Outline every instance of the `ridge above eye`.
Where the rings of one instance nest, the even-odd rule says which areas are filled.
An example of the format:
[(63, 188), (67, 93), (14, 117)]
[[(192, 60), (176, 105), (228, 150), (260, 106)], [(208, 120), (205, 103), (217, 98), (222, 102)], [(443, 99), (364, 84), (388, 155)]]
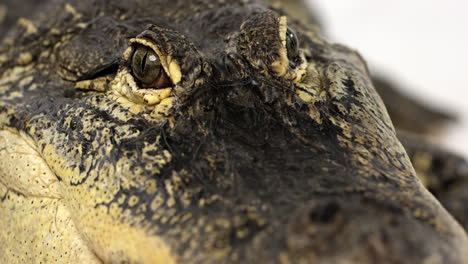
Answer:
[(150, 48), (146, 46), (141, 45), (137, 45), (131, 57), (131, 62), (130, 62), (132, 74), (137, 81), (145, 88), (165, 88), (171, 86), (171, 82), (169, 78), (162, 67), (161, 60), (157, 54)]

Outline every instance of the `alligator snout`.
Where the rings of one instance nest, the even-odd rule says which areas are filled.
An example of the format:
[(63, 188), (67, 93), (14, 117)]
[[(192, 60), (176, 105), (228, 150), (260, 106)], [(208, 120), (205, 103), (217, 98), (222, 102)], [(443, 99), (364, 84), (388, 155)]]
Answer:
[(451, 219), (436, 219), (428, 222), (418, 219), (430, 216), (421, 216), (410, 210), (396, 207), (388, 201), (377, 201), (359, 197), (348, 198), (333, 197), (311, 201), (296, 211), (289, 219), (285, 238), (288, 255), (288, 263), (357, 263), (361, 264), (368, 263), (463, 263), (463, 252), (457, 252), (457, 247), (461, 244), (466, 243), (450, 233)]

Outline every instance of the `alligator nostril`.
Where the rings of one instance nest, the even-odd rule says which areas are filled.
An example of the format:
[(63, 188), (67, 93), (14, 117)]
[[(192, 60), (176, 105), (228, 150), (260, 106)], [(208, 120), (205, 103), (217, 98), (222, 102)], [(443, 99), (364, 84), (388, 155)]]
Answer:
[(311, 209), (311, 210), (309, 214), (309, 219), (313, 222), (317, 222), (324, 223), (329, 222), (333, 220), (336, 214), (340, 209), (340, 207), (338, 203), (331, 201), (333, 202), (324, 203), (320, 203)]

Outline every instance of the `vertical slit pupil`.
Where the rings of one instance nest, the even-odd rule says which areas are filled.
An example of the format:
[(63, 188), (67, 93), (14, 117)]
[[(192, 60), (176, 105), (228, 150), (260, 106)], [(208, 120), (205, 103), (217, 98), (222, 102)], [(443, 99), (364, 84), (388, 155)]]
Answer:
[(145, 69), (147, 56), (148, 55), (148, 51), (146, 51), (143, 57), (141, 64), (141, 71), (143, 75)]

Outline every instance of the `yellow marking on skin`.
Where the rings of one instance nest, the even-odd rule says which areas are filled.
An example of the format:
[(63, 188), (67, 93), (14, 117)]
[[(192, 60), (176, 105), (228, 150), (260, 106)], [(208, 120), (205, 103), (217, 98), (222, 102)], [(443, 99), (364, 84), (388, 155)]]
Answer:
[(104, 92), (106, 91), (108, 86), (112, 79), (109, 77), (101, 77), (91, 80), (86, 80), (80, 81), (76, 83), (75, 84), (74, 88), (78, 89), (89, 90), (100, 92)]
[(49, 163), (50, 160), (59, 160), (61, 159), (61, 155), (57, 155), (52, 145), (46, 144), (43, 149), (42, 152), (42, 156), (46, 161), (49, 165), (49, 166), (54, 173), (59, 176), (63, 179), (69, 181), (78, 181), (81, 179), (76, 179), (76, 175), (80, 174), (79, 173), (79, 169), (80, 168), (76, 167), (73, 169), (71, 169), (60, 164)]
[(117, 102), (127, 111), (133, 114), (140, 114), (144, 109), (144, 105), (138, 104), (134, 103), (136, 102), (131, 101), (125, 97), (123, 97), (120, 95), (110, 95), (110, 98), (114, 99)]
[[(133, 51), (132, 47), (128, 47), (123, 53), (122, 57), (124, 58), (122, 59), (129, 61), (131, 58), (132, 53), (133, 55)], [(131, 40), (130, 41), (131, 43)]]
[(79, 28), (83, 29), (87, 27), (89, 25), (86, 23), (78, 23), (75, 25), (78, 29)]
[[(19, 66), (9, 69), (6, 70), (3, 74), (1, 79), (0, 80), (0, 87), (11, 82), (15, 82), (23, 78), (23, 73), (27, 73), (32, 71), (32, 65), (28, 65), (26, 66)], [(6, 85), (7, 88), (11, 87), (9, 86), (11, 85)], [(2, 91), (6, 91), (4, 90), (0, 90), (0, 92)]]
[(153, 200), (150, 206), (151, 208), (151, 210), (156, 211), (158, 209), (164, 204), (164, 200), (161, 196), (157, 195)]
[(35, 34), (39, 31), (38, 30), (36, 26), (35, 26), (33, 22), (25, 18), (19, 18), (17, 23), (22, 26), (26, 29), (26, 34), (30, 35)]
[(32, 54), (29, 52), (23, 52), (18, 55), (17, 62), (21, 65), (25, 65), (29, 64), (32, 60)]
[[(336, 84), (329, 87), (329, 94), (338, 101), (347, 96), (348, 95), (346, 86), (340, 82), (337, 82)], [(348, 77), (343, 69), (338, 71), (334, 72), (334, 76), (333, 79), (336, 80), (346, 80)]]
[(0, 263), (16, 264), (33, 263), (75, 263), (102, 264), (102, 262), (89, 247), (82, 237), (71, 218), (68, 208), (64, 205), (63, 200), (39, 197), (24, 196), (8, 189), (0, 182), (0, 194), (5, 194), (6, 189), (8, 198), (0, 203), (0, 216), (9, 216), (7, 217), (0, 217), (0, 226), (2, 227), (0, 231), (0, 253)]
[(14, 109), (10, 108), (9, 107), (6, 111), (0, 112), (0, 129), (5, 129), (5, 125), (8, 124), (9, 124), (10, 117), (14, 111)]
[(40, 260), (44, 263), (56, 262), (65, 263), (84, 263), (97, 264), (101, 262), (88, 247), (81, 237), (72, 220), (68, 209), (63, 202), (61, 186), (56, 177), (40, 154), (35, 150), (35, 142), (25, 134), (11, 129), (4, 128), (0, 133), (0, 191), (8, 197), (0, 203), (0, 215), (8, 215), (8, 217), (0, 217), (0, 225), (5, 231), (0, 233), (0, 241), (8, 241), (8, 243), (0, 243), (0, 251), (5, 253), (0, 254), (0, 263), (9, 263), (13, 264), (26, 263), (35, 263)]
[(117, 201), (117, 205), (122, 205), (124, 202), (126, 197), (124, 196), (123, 196), (119, 197), (119, 199)]
[(323, 122), (323, 118), (322, 120), (321, 114), (315, 106), (311, 106), (313, 107), (309, 107), (309, 114), (313, 120), (314, 119), (318, 124), (322, 124)]
[(111, 89), (115, 91), (119, 94), (127, 98), (134, 103), (143, 104), (153, 105), (159, 103), (160, 101), (169, 97), (171, 93), (172, 88), (160, 89), (140, 89), (131, 75), (126, 69), (122, 69), (122, 70), (118, 72), (115, 78), (111, 83)]
[(172, 60), (169, 64), (169, 73), (174, 84), (175, 84), (179, 83), (182, 77), (182, 76), (179, 64), (174, 60)]
[(175, 99), (174, 97), (170, 97), (165, 99), (164, 99), (157, 105), (156, 106), (154, 113), (157, 115), (168, 116), (170, 111), (175, 104)]
[(176, 201), (174, 197), (172, 195), (167, 201), (166, 205), (170, 208), (174, 206), (176, 203)]
[(154, 105), (159, 103), (164, 99), (169, 97), (171, 93), (172, 89), (173, 88), (164, 88), (166, 89), (161, 89), (155, 90), (158, 92), (154, 92), (156, 91), (152, 89), (141, 89), (136, 92), (141, 93), (141, 95), (146, 103), (150, 105)]
[(73, 15), (74, 18), (77, 19), (81, 18), (82, 15), (78, 13), (74, 7), (68, 3), (65, 6), (65, 11)]
[[(60, 35), (61, 33), (61, 31), (59, 29), (55, 28), (51, 28), (49, 32), (51, 35)], [(57, 43), (58, 45), (61, 43)]]
[(132, 207), (133, 207), (139, 203), (139, 197), (133, 195), (133, 196), (130, 197), (128, 203), (129, 206)]
[(295, 90), (300, 99), (307, 103), (309, 108), (309, 114), (317, 123), (322, 124), (323, 121), (320, 113), (315, 105), (317, 102), (326, 100), (326, 93), (323, 89), (321, 81), (319, 77), (320, 76), (316, 68), (315, 64), (311, 63), (306, 66), (304, 75), (301, 76), (301, 80), (297, 82), (295, 81), (296, 86), (300, 87), (302, 89), (297, 89)]
[(11, 130), (0, 130), (0, 181), (8, 188), (29, 197), (38, 197), (61, 198), (61, 194), (59, 190), (59, 183), (57, 179), (40, 155), (34, 148), (34, 142), (27, 136), (23, 133)]
[(34, 83), (30, 85), (29, 90), (32, 91), (36, 90), (37, 89), (37, 85), (38, 84)]
[(312, 102), (316, 101), (316, 97), (312, 94), (301, 90), (296, 90), (297, 93), (300, 99), (307, 103), (314, 103)]
[(296, 85), (300, 85), (303, 81), (303, 80), (306, 76), (308, 72), (308, 68), (309, 66), (307, 61), (304, 57), (302, 53), (301, 56), (302, 63), (295, 68), (294, 70), (289, 73), (287, 77), (288, 79), (292, 79), (293, 81)]
[(148, 180), (146, 183), (146, 189), (145, 187), (146, 192), (150, 195), (155, 194), (158, 189), (157, 182), (154, 180)]
[[(129, 209), (123, 211), (116, 205), (112, 205), (112, 202), (119, 190), (123, 188), (141, 187), (141, 183), (147, 180), (142, 171), (128, 166), (128, 160), (123, 157), (115, 164), (105, 164), (98, 170), (86, 170), (90, 160), (83, 161), (86, 172), (82, 174), (79, 170), (72, 170), (67, 167), (67, 161), (59, 151), (52, 146), (46, 144), (43, 153), (44, 158), (56, 174), (62, 178), (64, 182), (83, 182), (75, 186), (63, 185), (64, 201), (67, 207), (71, 210), (73, 220), (88, 244), (105, 263), (119, 263), (123, 262), (136, 263), (176, 263), (175, 258), (163, 238), (151, 234), (152, 226), (146, 225), (144, 215), (146, 207), (138, 206), (137, 211), (139, 215), (133, 215)], [(170, 152), (164, 153), (156, 162), (157, 166), (163, 166), (171, 160)], [(138, 196), (129, 196), (127, 203), (130, 207), (136, 206), (140, 203)], [(121, 197), (115, 204), (124, 203), (125, 199)], [(108, 206), (95, 206), (101, 203), (111, 203)], [(86, 177), (88, 177), (87, 181), (80, 181)], [(107, 192), (101, 192), (104, 187)], [(103, 135), (107, 133), (103, 131)]]
[[(285, 16), (283, 16), (278, 19), (278, 23), (279, 29), (278, 27), (279, 35), (280, 39), (282, 43), (282, 46), (286, 48), (286, 44), (287, 24), (287, 17)], [(286, 52), (287, 54), (287, 49)]]
[[(130, 209), (123, 212), (119, 210), (107, 210), (107, 207), (101, 206), (95, 209), (89, 208), (89, 212), (83, 215), (79, 225), (90, 245), (99, 257), (106, 263), (119, 263), (123, 262), (134, 263), (153, 263), (176, 264), (176, 259), (163, 239), (157, 236), (150, 236), (145, 228), (124, 223), (118, 220), (122, 218), (129, 219), (135, 219), (131, 214)], [(110, 213), (116, 213), (115, 215)]]
[(277, 73), (279, 76), (283, 76), (287, 73), (289, 65), (289, 61), (287, 55), (286, 43), (287, 23), (287, 17), (283, 16), (278, 19), (278, 23), (279, 27), (278, 29), (280, 38), (282, 43), (282, 47), (279, 51), (279, 58), (275, 61), (273, 62), (271, 66), (273, 71)]
[(19, 82), (19, 86), (25, 86), (30, 84), (33, 80), (34, 79), (33, 76), (29, 76), (27, 77), (26, 77), (20, 80), (22, 81)]
[[(13, 91), (15, 92), (11, 92), (8, 96), (4, 96), (3, 99), (8, 99), (10, 100), (15, 98), (19, 98), (23, 96), (24, 94), (18, 91)], [(0, 86), (0, 89), (4, 88)]]
[(348, 111), (344, 105), (338, 102), (333, 102), (333, 103), (341, 114), (346, 115), (348, 114)]

